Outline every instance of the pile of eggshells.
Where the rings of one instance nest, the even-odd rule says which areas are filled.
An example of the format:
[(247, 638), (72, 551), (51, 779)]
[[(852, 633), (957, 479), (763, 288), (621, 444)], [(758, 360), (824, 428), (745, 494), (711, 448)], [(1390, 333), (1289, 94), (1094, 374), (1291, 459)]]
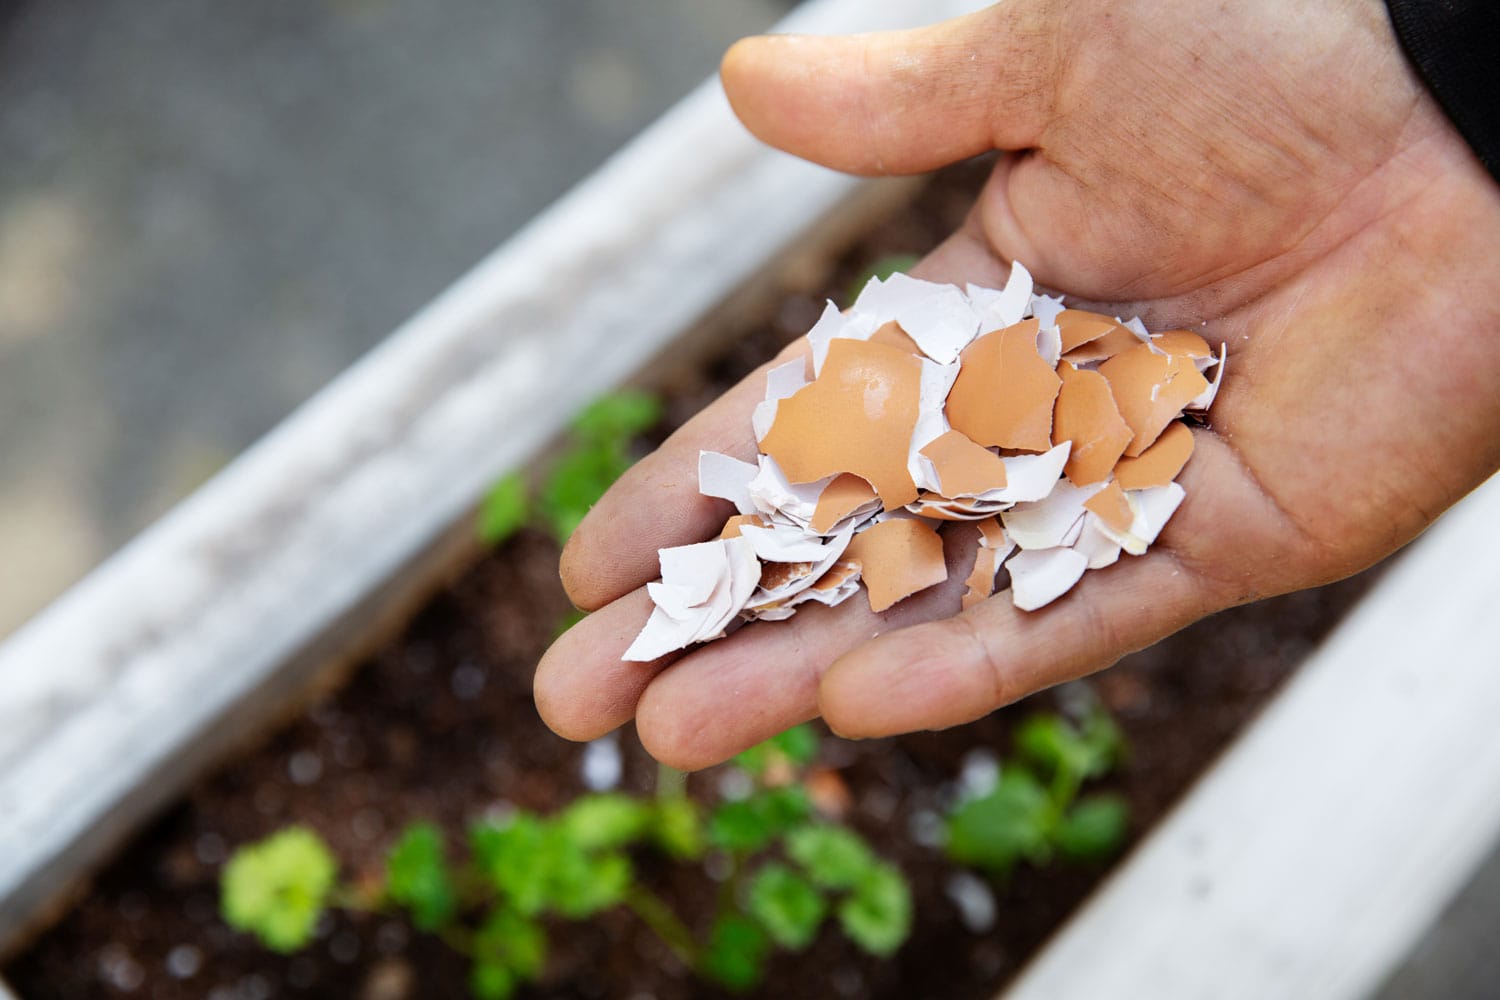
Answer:
[(811, 353), (773, 369), (751, 422), (760, 450), (753, 463), (709, 451), (700, 454), (700, 491), (732, 502), (738, 510), (715, 540), (660, 550), (661, 580), (647, 585), (655, 608), (624, 659), (643, 661), (725, 634), (738, 621), (787, 619), (807, 601), (836, 606), (865, 586), (875, 612), (948, 578), (939, 523), (969, 521), (978, 529), (978, 549), (962, 602), (966, 608), (991, 596), (1003, 565), (1016, 607), (1034, 611), (1065, 593), (1088, 571), (1146, 551), (1185, 497), (1175, 479), (1193, 451), (1193, 436), (1182, 416), (1211, 406), (1224, 372), (1225, 347), (1215, 354), (1200, 335), (1182, 329), (1150, 335), (1142, 323), (1064, 307), (1061, 298), (1034, 293), (1030, 274), (1016, 262), (1004, 290), (931, 283), (900, 274), (870, 281), (848, 311), (830, 304), (808, 335)]

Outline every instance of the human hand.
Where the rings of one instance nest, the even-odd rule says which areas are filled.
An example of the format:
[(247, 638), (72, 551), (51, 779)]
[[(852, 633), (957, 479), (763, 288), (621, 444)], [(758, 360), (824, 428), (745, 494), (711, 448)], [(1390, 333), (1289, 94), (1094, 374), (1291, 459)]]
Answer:
[(1332, 0), (1291, 6), (1250, 0), (1007, 0), (991, 9), (921, 30), (835, 39), (768, 37), (739, 42), (724, 59), (724, 85), (742, 121), (765, 141), (830, 167), (868, 174), (921, 172), (991, 149), (1006, 150), (964, 226), (913, 273), (932, 280), (1001, 285), (1014, 258), (1073, 305), (1144, 319), (1153, 330), (1207, 322), (1206, 339), (1230, 343), (1228, 374), (1181, 481), (1188, 497), (1148, 554), (1087, 575), (1069, 595), (1039, 612), (1019, 612), (1003, 594), (958, 614), (972, 532), (944, 530), (951, 579), (877, 616), (859, 596), (834, 609), (809, 604), (788, 622), (751, 624), (726, 639), (646, 665), (619, 660), (652, 607), (642, 584), (657, 576), (657, 549), (712, 538), (732, 509), (695, 490), (700, 448), (751, 459), (757, 450), (748, 416), (764, 390), (764, 369), (725, 395), (629, 472), (583, 522), (563, 556), (563, 581), (577, 605), (596, 611), (553, 645), (537, 669), (536, 705), (562, 736), (592, 739), (635, 717), (642, 742), (659, 759), (684, 769), (706, 766), (819, 713), (842, 735), (875, 736), (963, 723), (1039, 689), (1095, 671), (1217, 609), (1343, 577), (1394, 551), (1500, 466), (1500, 189), (1405, 65), (1378, 0)]

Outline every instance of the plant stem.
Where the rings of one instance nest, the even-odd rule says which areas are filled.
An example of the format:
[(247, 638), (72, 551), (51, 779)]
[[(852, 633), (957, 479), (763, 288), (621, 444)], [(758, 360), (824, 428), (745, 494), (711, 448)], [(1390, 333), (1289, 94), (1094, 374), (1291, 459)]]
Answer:
[(662, 899), (644, 887), (637, 884), (632, 886), (626, 894), (625, 903), (689, 968), (697, 968), (699, 948), (690, 930)]
[(1065, 757), (1060, 763), (1051, 783), (1049, 793), (1054, 829), (1060, 825), (1081, 787), (1083, 778), (1081, 770)]
[(657, 771), (656, 794), (658, 799), (662, 801), (683, 798), (686, 793), (686, 773), (659, 762)]

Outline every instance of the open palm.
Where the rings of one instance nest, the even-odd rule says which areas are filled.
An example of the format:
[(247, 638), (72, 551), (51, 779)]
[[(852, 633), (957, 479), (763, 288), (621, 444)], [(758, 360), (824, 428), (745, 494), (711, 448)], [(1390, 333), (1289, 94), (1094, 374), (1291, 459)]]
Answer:
[(704, 448), (751, 459), (756, 449), (748, 416), (765, 383), (757, 372), (692, 421), (618, 483), (582, 525), (564, 556), (564, 581), (575, 602), (596, 612), (558, 641), (537, 669), (537, 707), (568, 738), (593, 738), (635, 717), (643, 743), (660, 759), (680, 767), (704, 767), (817, 713), (844, 735), (868, 736), (960, 724), (1038, 689), (1094, 671), (1214, 610), (1349, 575), (1400, 546), (1500, 466), (1500, 191), (1405, 66), (1378, 0), (1269, 5), (1262, 0), (1010, 0), (984, 11), (918, 31), (829, 39), (778, 37), (742, 41), (725, 57), (724, 84), (741, 119), (767, 142), (838, 169), (871, 174), (921, 172), (992, 149), (1006, 150), (965, 225), (915, 272), (932, 280), (1001, 285), (1014, 258), (1073, 303), (1143, 318), (1152, 329), (1191, 325), (1229, 344), (1229, 373), (1181, 481), (1189, 497), (1149, 554), (1088, 575), (1071, 594), (1039, 613), (1017, 612), (1005, 594), (957, 614), (972, 533), (946, 531), (951, 580), (877, 615), (858, 597), (833, 610), (812, 604), (787, 623), (753, 623), (725, 640), (648, 665), (619, 660), (647, 616), (657, 548), (713, 537), (730, 508), (696, 494), (697, 453)]

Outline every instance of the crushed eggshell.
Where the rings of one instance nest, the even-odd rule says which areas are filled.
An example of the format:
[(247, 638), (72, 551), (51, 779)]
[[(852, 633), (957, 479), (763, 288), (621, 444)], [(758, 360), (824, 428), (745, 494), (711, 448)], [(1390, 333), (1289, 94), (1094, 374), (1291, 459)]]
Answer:
[(1030, 273), (1016, 262), (1003, 289), (937, 284), (898, 274), (870, 281), (848, 311), (829, 303), (807, 336), (811, 355), (773, 367), (749, 424), (760, 449), (753, 462), (706, 451), (699, 458), (699, 492), (731, 502), (736, 510), (713, 541), (660, 550), (661, 579), (647, 586), (655, 608), (624, 659), (649, 660), (727, 634), (740, 622), (785, 620), (809, 602), (835, 607), (863, 588), (875, 613), (949, 578), (940, 525), (965, 521), (978, 538), (961, 601), (965, 609), (990, 598), (1002, 568), (1008, 570), (1011, 600), (1021, 610), (1034, 611), (1068, 592), (1085, 573), (1146, 552), (1186, 496), (1176, 477), (1192, 455), (1194, 438), (1182, 415), (1209, 408), (1223, 380), (1227, 350), (1186, 329), (1153, 334), (1139, 321), (1065, 307), (1062, 298), (1036, 293)]
[(847, 551), (848, 558), (860, 565), (863, 580), (868, 590), (871, 610), (879, 612), (918, 591), (942, 582), (948, 577), (941, 539), (932, 523), (919, 518), (892, 518), (876, 523), (855, 537)]

